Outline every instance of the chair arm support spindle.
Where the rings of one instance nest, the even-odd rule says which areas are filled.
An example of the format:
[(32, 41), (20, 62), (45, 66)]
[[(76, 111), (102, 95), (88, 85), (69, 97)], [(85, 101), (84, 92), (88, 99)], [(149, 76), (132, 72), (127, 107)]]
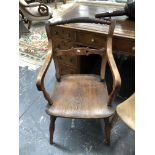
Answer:
[(52, 48), (51, 41), (49, 41), (48, 49), (48, 53), (44, 63), (39, 72), (38, 77), (37, 75), (36, 85), (39, 91), (42, 91), (44, 96), (50, 105), (51, 103), (52, 105), (52, 100), (50, 96), (46, 90), (44, 84), (44, 79), (47, 71), (51, 62), (52, 58)]
[(73, 23), (88, 23), (101, 24), (105, 24), (110, 25), (111, 23), (111, 21), (103, 19), (92, 18), (88, 17), (75, 17), (73, 18), (65, 19), (61, 20), (57, 20), (52, 22), (50, 20), (49, 22), (51, 26), (62, 25)]
[(109, 98), (108, 105), (111, 106), (111, 104), (115, 96), (121, 85), (121, 78), (115, 62), (112, 52), (112, 38), (110, 38), (112, 37), (108, 38), (107, 43), (107, 55), (108, 63), (110, 67), (111, 72), (113, 77), (113, 85), (112, 90), (109, 96)]

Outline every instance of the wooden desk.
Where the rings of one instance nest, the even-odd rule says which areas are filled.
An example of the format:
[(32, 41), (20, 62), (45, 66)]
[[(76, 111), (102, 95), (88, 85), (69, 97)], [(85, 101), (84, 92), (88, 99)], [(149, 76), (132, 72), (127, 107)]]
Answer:
[[(52, 42), (53, 46), (53, 52), (56, 48), (63, 49), (67, 49), (73, 47), (82, 46), (86, 46), (94, 48), (98, 48), (103, 47), (106, 38), (107, 32), (107, 26), (105, 26), (97, 24), (91, 24), (78, 23), (74, 24), (70, 24), (55, 26), (51, 27)], [(117, 19), (117, 23), (115, 29), (113, 39), (113, 51), (117, 53), (121, 53), (128, 56), (129, 55), (134, 56), (134, 52), (133, 48), (135, 45), (134, 23), (135, 22), (128, 20), (126, 16), (121, 16), (123, 17), (114, 17)], [(97, 5), (93, 5), (81, 3), (75, 3), (61, 18), (66, 19), (64, 18), (79, 17), (86, 17), (84, 16), (94, 17), (96, 13), (99, 13), (104, 11), (105, 10), (111, 10), (115, 9), (122, 8), (121, 6), (103, 5), (105, 6)], [(71, 58), (63, 57), (65, 58), (60, 58), (60, 61), (62, 65), (62, 73), (66, 74), (69, 73), (78, 73), (80, 69), (80, 58), (76, 58), (72, 57)], [(65, 68), (70, 68), (70, 71), (69, 69)]]

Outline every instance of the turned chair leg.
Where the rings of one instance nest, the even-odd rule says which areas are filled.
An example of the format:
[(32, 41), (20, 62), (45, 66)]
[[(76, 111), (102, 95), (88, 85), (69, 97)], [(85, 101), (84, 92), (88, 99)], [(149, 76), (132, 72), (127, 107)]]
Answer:
[(55, 126), (55, 123), (56, 117), (52, 116), (50, 116), (50, 124), (49, 128), (50, 136), (50, 144), (53, 144), (53, 138)]
[(30, 29), (32, 24), (32, 21), (28, 20), (28, 29)]
[(105, 143), (108, 145), (110, 145), (110, 139), (111, 129), (111, 125), (109, 119), (110, 118), (104, 118), (105, 128)]

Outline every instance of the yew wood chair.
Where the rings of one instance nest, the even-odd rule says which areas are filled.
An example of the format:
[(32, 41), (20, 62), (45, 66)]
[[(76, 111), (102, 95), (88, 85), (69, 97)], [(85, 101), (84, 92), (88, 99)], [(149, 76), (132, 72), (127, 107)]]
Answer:
[(52, 12), (51, 8), (42, 3), (38, 2), (29, 3), (29, 5), (26, 1), (25, 3), (25, 0), (19, 0), (19, 5), (20, 15), (21, 13), (24, 20), (25, 18), (25, 22), (28, 23), (28, 28), (29, 30), (32, 24), (32, 21), (40, 21), (47, 20), (51, 18), (52, 18)]
[(121, 103), (117, 106), (116, 111), (120, 119), (129, 127), (134, 130), (135, 130), (135, 93), (131, 95), (128, 99)]
[[(110, 133), (111, 129), (110, 120), (111, 116), (115, 113), (115, 109), (112, 106), (112, 102), (116, 93), (119, 88), (121, 84), (121, 78), (114, 60), (112, 50), (112, 38), (115, 25), (115, 21), (109, 21), (98, 19), (93, 18), (79, 17), (80, 18), (75, 18), (68, 20), (55, 22), (53, 23), (48, 23), (46, 26), (46, 30), (48, 38), (49, 43), (48, 48), (48, 54), (44, 64), (41, 69), (38, 75), (36, 83), (38, 90), (42, 91), (46, 100), (48, 101), (48, 105), (46, 111), (48, 115), (50, 115), (51, 121), (49, 129), (50, 133), (50, 144), (53, 144), (53, 139), (54, 127), (55, 121), (57, 117), (71, 118), (84, 119), (103, 119), (105, 124), (105, 140), (106, 144), (110, 144)], [(109, 25), (109, 29), (107, 37), (106, 46), (103, 41), (103, 48), (99, 49), (92, 49), (88, 47), (73, 47), (67, 50), (59, 49), (52, 51), (52, 44), (51, 40), (52, 40), (51, 28), (56, 25), (66, 24), (69, 23), (87, 23), (104, 24)], [(59, 57), (63, 55), (64, 56), (83, 56), (83, 55), (87, 56), (93, 54), (97, 54), (102, 58), (100, 75), (84, 74), (75, 74), (61, 75), (61, 66), (59, 62)], [(47, 92), (44, 85), (44, 78), (53, 57), (55, 65), (56, 71), (56, 77), (57, 81), (53, 92), (51, 96)], [(106, 83), (105, 78), (106, 64), (109, 64), (113, 78), (113, 87), (112, 92), (108, 94), (107, 86)]]

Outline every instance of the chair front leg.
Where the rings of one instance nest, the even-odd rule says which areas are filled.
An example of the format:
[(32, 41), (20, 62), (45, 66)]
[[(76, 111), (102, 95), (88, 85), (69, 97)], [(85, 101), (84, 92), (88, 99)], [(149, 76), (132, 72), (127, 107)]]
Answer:
[(55, 122), (56, 118), (55, 116), (50, 116), (50, 123), (49, 127), (50, 137), (50, 144), (53, 144), (53, 138), (55, 126)]
[(28, 20), (28, 29), (30, 29), (32, 25), (32, 21)]
[(108, 118), (104, 118), (105, 130), (104, 128), (105, 132), (105, 143), (108, 145), (110, 145), (110, 140), (111, 128), (111, 124), (109, 118), (108, 116)]

